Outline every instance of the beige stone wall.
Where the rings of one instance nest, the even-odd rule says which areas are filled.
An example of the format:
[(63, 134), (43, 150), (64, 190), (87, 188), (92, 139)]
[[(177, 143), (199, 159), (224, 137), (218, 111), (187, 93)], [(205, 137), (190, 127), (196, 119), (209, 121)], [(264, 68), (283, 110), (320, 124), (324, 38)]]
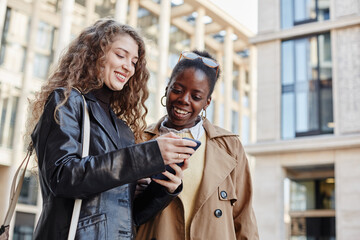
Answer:
[[(298, 26), (284, 31), (280, 30), (280, 0), (259, 0), (258, 36), (253, 39), (257, 49), (257, 145), (247, 146), (246, 151), (255, 158), (253, 171), (254, 191), (254, 207), (258, 223), (260, 239), (265, 240), (283, 240), (288, 239), (288, 231), (284, 200), (284, 180), (286, 176), (284, 168), (296, 166), (307, 166), (327, 164), (334, 164), (336, 187), (336, 240), (359, 239), (360, 231), (360, 110), (360, 25), (352, 23), (346, 26), (346, 19), (355, 19), (360, 13), (360, 0), (331, 0), (331, 24), (325, 29), (321, 29), (322, 25), (317, 23)], [(312, 136), (285, 141), (281, 140), (281, 38), (291, 38), (313, 34), (324, 31), (331, 31), (333, 78), (333, 95), (335, 131), (333, 135)]]
[(340, 18), (346, 16), (360, 13), (360, 1), (358, 0), (334, 0), (332, 11), (334, 11), (335, 12), (331, 15), (334, 16), (336, 18)]
[(359, 239), (360, 233), (360, 162), (360, 148), (357, 149), (336, 151), (335, 160), (336, 198), (336, 224), (337, 240), (342, 240)]
[(260, 239), (263, 240), (284, 239), (283, 233), (284, 223), (284, 215), (283, 192), (283, 182), (284, 174), (280, 164), (278, 156), (274, 155), (270, 156), (256, 157), (256, 167), (253, 175), (254, 183), (254, 200), (253, 200), (255, 215), (256, 215)]
[(265, 33), (277, 31), (280, 29), (280, 7), (279, 9), (280, 4), (280, 0), (259, 0), (258, 9), (258, 33)]
[(334, 100), (333, 98), (335, 109), (336, 133), (340, 135), (352, 133), (360, 133), (360, 56), (360, 26), (352, 27), (336, 30), (332, 32), (333, 34), (332, 38), (333, 42), (333, 62), (334, 74), (333, 78), (334, 88)]
[(260, 44), (257, 45), (257, 87), (258, 90), (257, 95), (257, 142), (261, 142), (280, 139), (280, 107), (281, 87), (280, 64), (281, 66), (280, 47), (281, 45), (279, 41), (273, 41)]

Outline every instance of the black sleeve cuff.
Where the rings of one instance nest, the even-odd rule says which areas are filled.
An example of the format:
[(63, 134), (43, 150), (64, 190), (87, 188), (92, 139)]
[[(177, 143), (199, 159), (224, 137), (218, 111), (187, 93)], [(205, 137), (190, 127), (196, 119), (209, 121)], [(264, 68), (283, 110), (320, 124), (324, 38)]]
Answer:
[(174, 193), (169, 193), (166, 188), (161, 185), (157, 184), (156, 182), (152, 181), (148, 187), (134, 200), (134, 223), (138, 226), (145, 223), (153, 218), (161, 211), (167, 207), (173, 199), (177, 197), (183, 188), (183, 184), (181, 183)]

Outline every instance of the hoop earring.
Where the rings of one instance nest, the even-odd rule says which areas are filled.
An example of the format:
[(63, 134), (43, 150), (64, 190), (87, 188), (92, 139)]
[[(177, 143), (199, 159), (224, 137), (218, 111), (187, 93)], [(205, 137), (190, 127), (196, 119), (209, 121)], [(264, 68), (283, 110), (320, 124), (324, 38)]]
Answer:
[(206, 109), (203, 109), (202, 113), (201, 111), (201, 116), (202, 120), (205, 120), (206, 118)]
[(166, 104), (163, 103), (163, 99), (167, 97), (165, 95), (161, 97), (161, 101), (160, 101), (162, 106), (165, 107), (166, 107)]

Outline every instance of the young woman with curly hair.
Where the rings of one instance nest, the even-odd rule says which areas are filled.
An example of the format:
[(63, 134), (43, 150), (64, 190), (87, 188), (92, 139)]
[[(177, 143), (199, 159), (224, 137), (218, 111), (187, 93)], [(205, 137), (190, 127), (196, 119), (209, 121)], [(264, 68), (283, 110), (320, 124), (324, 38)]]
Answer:
[[(144, 102), (148, 96), (147, 83), (149, 75), (146, 65), (144, 42), (135, 30), (128, 26), (120, 24), (112, 19), (102, 19), (86, 29), (71, 43), (48, 80), (37, 94), (35, 99), (30, 106), (31, 117), (29, 124), (31, 139), (37, 155), (39, 171), (39, 177), (43, 200), (42, 212), (34, 234), (34, 239), (67, 239), (75, 198), (83, 198), (76, 235), (76, 239), (134, 239), (134, 224), (141, 224), (166, 206), (181, 190), (182, 171), (188, 166), (180, 167), (174, 164), (187, 159), (194, 150), (186, 146), (196, 145), (192, 141), (184, 140), (172, 133), (154, 140), (141, 143), (142, 133), (146, 126), (144, 118), (147, 112)], [(150, 185), (151, 195), (143, 197), (143, 201), (133, 203), (136, 181), (141, 178), (147, 177), (164, 171), (167, 164), (175, 168), (175, 173), (163, 172), (170, 180), (157, 180)], [(83, 96), (86, 101), (90, 117), (90, 139), (89, 156), (82, 158), (82, 131), (84, 108)]]

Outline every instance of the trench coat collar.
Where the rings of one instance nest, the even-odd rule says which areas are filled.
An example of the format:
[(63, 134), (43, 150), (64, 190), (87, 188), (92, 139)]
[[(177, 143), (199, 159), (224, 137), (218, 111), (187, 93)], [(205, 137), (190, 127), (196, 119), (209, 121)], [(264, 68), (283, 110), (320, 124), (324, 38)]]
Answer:
[[(230, 137), (237, 137), (238, 135), (227, 131), (219, 127), (212, 125), (206, 118), (203, 124), (207, 137), (205, 157), (206, 157), (204, 169), (204, 173), (202, 181), (199, 190), (198, 195), (198, 199), (194, 207), (194, 216), (210, 196), (216, 191), (218, 187), (226, 178), (233, 171), (237, 164), (237, 160), (226, 151), (229, 150), (225, 147), (219, 147), (220, 143), (219, 144), (218, 138)], [(151, 138), (159, 136), (159, 128), (161, 123), (165, 117), (163, 117), (155, 124), (149, 126), (146, 130), (147, 133), (152, 135)]]
[(117, 148), (118, 150), (121, 146), (120, 145), (121, 140), (120, 139), (118, 125), (118, 121), (119, 121), (111, 109), (110, 110), (110, 115), (112, 118), (115, 124), (115, 126), (107, 116), (102, 107), (101, 107), (93, 93), (90, 92), (84, 95), (87, 101), (87, 103), (89, 108), (89, 112), (103, 129), (107, 134), (113, 143)]

